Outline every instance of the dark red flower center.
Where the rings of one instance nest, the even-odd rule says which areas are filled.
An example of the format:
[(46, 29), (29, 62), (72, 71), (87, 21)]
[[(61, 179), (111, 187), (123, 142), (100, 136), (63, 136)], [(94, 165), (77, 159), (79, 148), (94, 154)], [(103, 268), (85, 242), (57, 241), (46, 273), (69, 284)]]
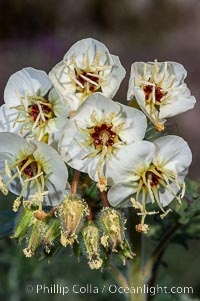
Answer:
[(95, 126), (93, 129), (93, 132), (90, 134), (93, 139), (93, 145), (94, 143), (95, 147), (97, 146), (101, 146), (105, 145), (108, 146), (112, 146), (115, 142), (116, 136), (117, 136), (115, 132), (112, 130), (112, 126), (108, 125), (104, 123), (99, 126)]
[(156, 186), (159, 182), (160, 178), (152, 172), (151, 171), (147, 171), (146, 174), (146, 178), (148, 182), (149, 180), (151, 187), (152, 187)]
[[(81, 73), (76, 76), (76, 78), (80, 83), (82, 85), (85, 87), (88, 82), (89, 86), (89, 90), (92, 92), (96, 92), (99, 88), (99, 77), (94, 74), (93, 72), (89, 72), (89, 75), (86, 71), (82, 71)], [(85, 77), (92, 81), (96, 83), (97, 85), (94, 84), (90, 82), (86, 79), (83, 77)], [(76, 83), (77, 88), (80, 88), (80, 86)], [(94, 76), (92, 75), (93, 73), (94, 75)]]
[[(34, 161), (32, 162), (25, 167), (22, 172), (27, 176), (30, 178), (31, 178), (37, 175), (38, 171), (38, 165), (36, 161)], [(24, 160), (21, 163), (21, 168), (23, 168), (23, 167), (27, 162), (30, 159), (28, 158)]]
[[(163, 97), (166, 93), (161, 90), (161, 88), (156, 86), (155, 89), (155, 98), (156, 102), (161, 103)], [(143, 90), (144, 90), (145, 95), (145, 99), (147, 102), (150, 98), (152, 94), (153, 90), (153, 86), (151, 85), (146, 85), (148, 86), (144, 86)]]
[[(30, 117), (32, 121), (36, 121), (36, 119), (37, 119), (40, 112), (39, 106), (37, 104), (33, 104), (28, 107), (28, 112)], [(45, 119), (45, 120), (49, 120), (52, 116), (52, 110), (50, 106), (44, 104), (40, 104), (43, 115)]]

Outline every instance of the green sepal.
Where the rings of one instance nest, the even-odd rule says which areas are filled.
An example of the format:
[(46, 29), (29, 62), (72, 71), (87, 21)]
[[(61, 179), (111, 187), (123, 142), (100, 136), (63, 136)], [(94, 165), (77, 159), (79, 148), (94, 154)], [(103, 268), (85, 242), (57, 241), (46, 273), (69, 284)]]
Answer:
[(50, 224), (45, 235), (43, 241), (44, 239), (44, 243), (49, 244), (51, 245), (60, 235), (60, 224), (58, 219), (56, 218), (54, 218), (53, 222)]
[(31, 222), (31, 221), (33, 218), (33, 210), (26, 208), (22, 208), (18, 211), (16, 219), (16, 224), (14, 228), (14, 231), (11, 237), (15, 239), (18, 239), (20, 243), (24, 238), (25, 238), (30, 226)]

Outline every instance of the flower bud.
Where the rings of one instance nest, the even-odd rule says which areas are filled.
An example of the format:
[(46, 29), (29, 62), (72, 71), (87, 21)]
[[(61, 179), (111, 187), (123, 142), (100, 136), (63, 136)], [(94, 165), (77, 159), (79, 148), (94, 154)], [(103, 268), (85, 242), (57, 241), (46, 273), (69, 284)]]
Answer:
[(76, 196), (72, 195), (66, 195), (64, 200), (58, 208), (58, 209), (57, 213), (60, 220), (61, 226), (61, 244), (66, 247), (67, 245), (71, 245), (71, 247), (76, 239), (77, 241), (77, 235), (80, 231), (80, 230), (84, 215), (87, 214), (87, 206), (85, 202)]
[(125, 266), (125, 264), (127, 259), (133, 259), (133, 258), (135, 255), (131, 250), (130, 246), (127, 240), (125, 239), (127, 238), (125, 238), (122, 244), (122, 247), (120, 251), (119, 252), (119, 256)]
[(86, 255), (88, 259), (88, 263), (90, 268), (93, 269), (97, 269), (101, 268), (103, 261), (100, 257), (99, 250), (99, 230), (97, 226), (91, 221), (89, 221), (87, 225), (83, 228), (82, 233), (82, 234)]
[(121, 214), (116, 210), (108, 207), (103, 209), (100, 215), (99, 220), (100, 225), (103, 230), (104, 234), (101, 238), (101, 243), (104, 247), (106, 249), (110, 249), (111, 247), (112, 252), (117, 252), (122, 248), (122, 244), (124, 237), (124, 222), (123, 222)]
[(47, 230), (43, 239), (44, 248), (46, 253), (48, 254), (50, 253), (52, 248), (54, 245), (55, 240), (60, 236), (60, 224), (58, 220), (59, 219), (54, 218), (50, 225), (48, 226)]
[(25, 209), (20, 210), (17, 215), (16, 224), (15, 226), (13, 236), (12, 234), (11, 238), (17, 239), (20, 241), (24, 239), (27, 233), (32, 221), (33, 217), (33, 210), (27, 208), (23, 208)]
[(32, 223), (33, 224), (30, 233), (29, 237), (27, 237), (28, 243), (28, 245), (23, 251), (26, 257), (31, 257), (36, 254), (35, 253), (41, 244), (42, 241), (47, 230), (47, 224), (43, 221), (33, 218)]

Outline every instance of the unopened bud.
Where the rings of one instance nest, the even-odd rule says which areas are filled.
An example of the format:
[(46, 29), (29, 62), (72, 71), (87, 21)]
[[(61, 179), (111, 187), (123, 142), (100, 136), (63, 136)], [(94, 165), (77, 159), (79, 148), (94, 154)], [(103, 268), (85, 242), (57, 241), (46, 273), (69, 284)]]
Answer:
[(45, 251), (48, 255), (50, 253), (52, 248), (54, 244), (54, 242), (60, 235), (60, 224), (57, 218), (53, 218), (53, 219), (52, 223), (48, 226), (47, 230), (43, 239), (44, 249), (45, 247)]
[(87, 214), (87, 210), (88, 208), (85, 202), (76, 196), (72, 195), (66, 195), (64, 200), (58, 208), (58, 216), (60, 220), (61, 224), (61, 243), (63, 246), (72, 245), (77, 239), (77, 235), (80, 231), (81, 225), (85, 214)]
[(135, 255), (132, 251), (130, 246), (127, 240), (125, 239), (127, 238), (125, 238), (122, 244), (122, 247), (120, 251), (119, 252), (119, 256), (125, 266), (125, 264), (127, 259), (130, 260), (128, 259), (133, 259)]
[(100, 257), (99, 250), (99, 230), (97, 226), (91, 221), (89, 221), (87, 225), (83, 228), (82, 233), (83, 240), (87, 258), (88, 258), (88, 263), (90, 268), (93, 269), (97, 269), (101, 268), (103, 261)]
[(19, 241), (23, 240), (25, 238), (26, 234), (27, 233), (32, 221), (33, 217), (33, 210), (25, 208), (25, 209), (20, 210), (17, 215), (15, 229), (14, 227), (14, 232), (12, 236), (11, 237), (15, 239), (19, 239)]
[(32, 221), (33, 223), (29, 238), (28, 236), (27, 238), (28, 242), (28, 245), (23, 251), (26, 257), (30, 257), (34, 255), (35, 255), (35, 253), (40, 246), (43, 239), (47, 230), (47, 224), (42, 221), (38, 220), (34, 218)]
[(119, 249), (121, 249), (123, 240), (124, 238), (124, 225), (121, 214), (117, 210), (113, 209), (107, 207), (103, 209), (100, 215), (99, 220), (100, 225), (103, 230), (104, 234), (101, 238), (101, 244), (107, 249), (111, 248), (112, 252), (118, 252)]

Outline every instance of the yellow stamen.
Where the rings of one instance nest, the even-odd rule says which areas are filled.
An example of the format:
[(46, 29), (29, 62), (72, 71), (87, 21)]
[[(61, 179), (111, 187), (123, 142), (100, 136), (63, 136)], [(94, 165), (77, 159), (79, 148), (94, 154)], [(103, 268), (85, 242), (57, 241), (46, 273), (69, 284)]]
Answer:
[(3, 194), (6, 195), (8, 194), (8, 190), (6, 186), (3, 181), (3, 179), (0, 173), (0, 189)]
[(5, 173), (8, 178), (11, 178), (11, 171), (8, 164), (7, 160), (5, 160)]
[(105, 177), (100, 177), (98, 182), (97, 185), (97, 186), (101, 192), (107, 191), (107, 178)]
[(38, 178), (42, 175), (43, 175), (43, 172), (40, 173), (32, 177), (25, 180), (24, 179), (24, 183), (27, 182), (34, 180)]
[(100, 86), (95, 82), (93, 81), (89, 78), (81, 74), (80, 77), (82, 78), (88, 82), (96, 86)]
[(14, 202), (13, 205), (13, 211), (16, 212), (17, 212), (21, 204), (21, 198), (17, 197)]

